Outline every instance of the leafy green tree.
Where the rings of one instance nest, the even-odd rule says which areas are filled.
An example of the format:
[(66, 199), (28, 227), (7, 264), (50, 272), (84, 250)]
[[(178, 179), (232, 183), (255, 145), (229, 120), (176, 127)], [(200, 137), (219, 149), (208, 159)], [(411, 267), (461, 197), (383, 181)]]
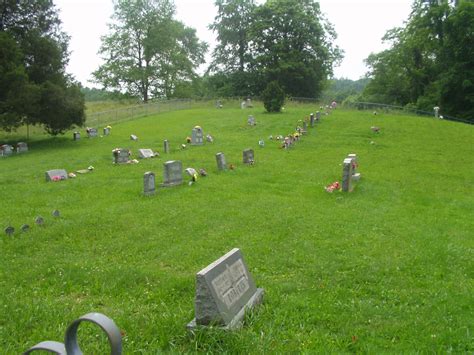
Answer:
[[(0, 98), (0, 127), (5, 130), (10, 131), (22, 125), (38, 124), (43, 126), (48, 133), (55, 135), (59, 134), (75, 125), (82, 125), (85, 121), (83, 96), (80, 91), (80, 85), (65, 73), (65, 67), (68, 61), (68, 37), (60, 28), (61, 23), (53, 4), (50, 0), (27, 1), (5, 0), (0, 5), (0, 85), (1, 89)], [(61, 93), (55, 99), (56, 106), (52, 106), (46, 98), (51, 92), (52, 87), (57, 88), (56, 93)]]
[(263, 101), (265, 109), (269, 112), (280, 112), (285, 100), (285, 93), (277, 81), (272, 81), (267, 85), (265, 89), (262, 93), (261, 97)]
[(342, 53), (334, 44), (336, 34), (333, 28), (323, 17), (318, 3), (312, 0), (270, 0), (256, 9), (251, 34), (257, 69), (264, 74), (265, 82), (277, 80), (288, 95), (295, 96), (315, 97), (319, 96), (328, 77), (332, 75), (333, 66), (341, 59)]
[(113, 22), (109, 26), (111, 33), (103, 37), (100, 53), (105, 61), (93, 74), (97, 82), (103, 85), (105, 89), (113, 89), (140, 97), (145, 103), (152, 97), (172, 97), (176, 84), (185, 81), (191, 81), (196, 75), (194, 69), (204, 62), (204, 55), (208, 46), (198, 40), (194, 29), (188, 27), (173, 18), (175, 10), (172, 0), (117, 0), (114, 4)]

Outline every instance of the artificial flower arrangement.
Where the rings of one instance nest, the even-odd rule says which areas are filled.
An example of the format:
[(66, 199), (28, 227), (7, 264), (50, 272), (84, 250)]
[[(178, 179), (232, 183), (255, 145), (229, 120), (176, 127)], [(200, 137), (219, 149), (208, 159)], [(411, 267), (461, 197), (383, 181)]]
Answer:
[(335, 190), (336, 190), (340, 189), (340, 185), (338, 181), (335, 182), (325, 187), (325, 190), (330, 193), (331, 193)]

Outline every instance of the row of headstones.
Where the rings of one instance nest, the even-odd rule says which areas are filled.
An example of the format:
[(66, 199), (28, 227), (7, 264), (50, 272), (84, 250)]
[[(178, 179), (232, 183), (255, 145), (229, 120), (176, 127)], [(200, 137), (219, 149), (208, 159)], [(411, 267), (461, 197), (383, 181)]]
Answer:
[[(98, 137), (98, 129), (96, 128), (87, 128), (86, 131), (88, 138), (93, 138)], [(73, 140), (78, 141), (76, 140), (80, 140), (81, 136), (80, 132), (76, 131), (74, 132), (73, 133)], [(103, 135), (105, 136), (110, 135), (111, 129), (110, 127), (104, 127), (103, 130)]]
[(28, 147), (27, 143), (23, 142), (18, 142), (16, 145), (16, 149), (12, 146), (8, 144), (4, 144), (0, 146), (0, 157), (5, 157), (10, 156), (14, 153), (15, 149), (17, 154), (28, 152)]
[[(9, 225), (4, 230), (5, 234), (9, 236), (13, 235), (15, 231), (15, 229), (13, 226)], [(43, 217), (39, 216), (35, 218), (35, 224), (39, 226), (44, 226), (45, 221)], [(31, 227), (27, 224), (23, 224), (20, 228), (21, 232), (25, 233), (29, 231)], [(60, 217), (60, 213), (58, 210), (54, 210), (53, 212), (52, 210), (52, 216), (58, 218)]]
[[(189, 331), (205, 327), (216, 326), (225, 329), (235, 329), (242, 326), (245, 312), (262, 303), (265, 290), (257, 287), (244, 261), (242, 253), (238, 248), (234, 248), (223, 256), (198, 272), (196, 276), (195, 309), (195, 318), (186, 326)], [(117, 355), (122, 354), (122, 339), (120, 330), (113, 320), (100, 313), (89, 313), (72, 322), (66, 330), (64, 343), (53, 341), (42, 341), (29, 349), (23, 354), (29, 354), (37, 350), (50, 351), (60, 355), (78, 355), (82, 353), (77, 340), (77, 333), (80, 323), (87, 322), (97, 325), (104, 331), (108, 338), (111, 355)]]
[[(163, 164), (164, 166), (163, 178), (164, 182), (159, 186), (163, 187), (168, 187), (177, 186), (183, 184), (183, 171), (182, 162), (174, 160), (172, 161), (168, 161)], [(156, 190), (155, 175), (153, 172), (146, 172), (144, 175), (144, 195), (149, 196), (154, 194)], [(224, 153), (220, 152), (216, 154), (217, 169), (221, 171), (227, 170), (227, 165)], [(243, 151), (243, 163), (249, 165), (254, 165), (254, 153), (253, 149), (247, 149)]]

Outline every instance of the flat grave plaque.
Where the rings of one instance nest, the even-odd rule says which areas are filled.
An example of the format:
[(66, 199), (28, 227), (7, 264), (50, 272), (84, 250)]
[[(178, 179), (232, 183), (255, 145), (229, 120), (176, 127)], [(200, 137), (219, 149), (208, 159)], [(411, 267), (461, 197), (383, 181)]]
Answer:
[(139, 149), (139, 156), (141, 159), (145, 159), (154, 157), (155, 155), (155, 153), (150, 149)]
[(67, 172), (63, 169), (55, 169), (53, 170), (49, 170), (45, 172), (46, 181), (53, 181), (64, 180), (68, 178)]

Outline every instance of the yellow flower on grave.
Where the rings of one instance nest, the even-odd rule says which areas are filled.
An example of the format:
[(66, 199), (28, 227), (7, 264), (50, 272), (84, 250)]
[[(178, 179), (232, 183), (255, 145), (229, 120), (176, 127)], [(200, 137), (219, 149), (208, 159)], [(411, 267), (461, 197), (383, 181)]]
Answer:
[(194, 128), (199, 129), (201, 129), (201, 126), (196, 125)]

